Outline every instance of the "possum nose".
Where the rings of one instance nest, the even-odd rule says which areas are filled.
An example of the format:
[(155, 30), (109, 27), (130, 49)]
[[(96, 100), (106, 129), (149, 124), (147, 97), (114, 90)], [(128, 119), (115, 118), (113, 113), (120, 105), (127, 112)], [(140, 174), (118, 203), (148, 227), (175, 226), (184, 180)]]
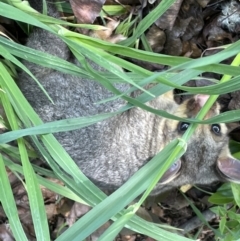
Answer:
[(226, 158), (222, 159), (220, 158), (217, 162), (217, 168), (220, 173), (223, 177), (224, 178), (229, 181), (240, 183), (240, 161), (231, 157)]
[(181, 161), (179, 160), (177, 161), (171, 165), (171, 167), (164, 173), (159, 182), (159, 183), (164, 184), (165, 184), (171, 181), (176, 178), (179, 175), (180, 171), (179, 173), (181, 166)]

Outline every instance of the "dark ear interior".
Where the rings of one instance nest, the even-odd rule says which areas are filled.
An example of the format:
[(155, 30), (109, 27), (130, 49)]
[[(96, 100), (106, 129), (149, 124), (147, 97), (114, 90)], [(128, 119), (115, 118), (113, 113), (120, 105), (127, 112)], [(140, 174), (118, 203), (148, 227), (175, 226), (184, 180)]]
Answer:
[(230, 138), (238, 142), (240, 142), (240, 126), (238, 123), (238, 127), (232, 130), (229, 134)]
[[(187, 99), (191, 98), (193, 95), (188, 94), (187, 95), (185, 91), (178, 89), (174, 89), (174, 99), (176, 102), (176, 103), (180, 104)], [(191, 80), (184, 84), (184, 86), (193, 87), (199, 87), (211, 85), (213, 84), (212, 82), (208, 80), (203, 78), (204, 79), (192, 80)]]
[(179, 89), (174, 89), (173, 94), (174, 92), (174, 99), (177, 104), (181, 104), (184, 100), (184, 95), (181, 95), (185, 92)]
[[(181, 104), (184, 100), (188, 99), (193, 95), (186, 94), (186, 91), (185, 91), (178, 89), (174, 89), (173, 94), (174, 92), (174, 99), (177, 104)], [(188, 81), (188, 82), (184, 84), (184, 86), (195, 87), (196, 87), (195, 80), (192, 80)]]

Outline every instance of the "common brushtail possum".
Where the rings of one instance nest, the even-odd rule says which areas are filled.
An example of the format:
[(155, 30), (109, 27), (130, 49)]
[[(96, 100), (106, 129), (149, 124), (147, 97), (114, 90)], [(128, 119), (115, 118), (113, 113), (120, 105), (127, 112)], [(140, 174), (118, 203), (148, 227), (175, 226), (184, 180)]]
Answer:
[[(150, 159), (166, 146), (174, 138), (181, 137), (188, 127), (188, 123), (180, 122), (163, 118), (138, 108), (133, 108), (121, 114), (101, 122), (79, 130), (55, 134), (55, 136), (86, 176), (102, 189), (113, 191), (124, 183)], [(69, 75), (24, 61), (24, 63), (38, 79), (54, 101), (53, 105), (35, 82), (25, 72), (19, 75), (19, 86), (26, 98), (45, 123), (46, 122), (69, 118), (86, 116), (115, 111), (127, 103), (121, 99), (99, 104), (94, 104), (113, 95), (98, 83), (92, 80)], [(153, 191), (153, 195), (184, 184), (209, 184), (215, 181), (226, 179), (239, 181), (240, 163), (231, 156), (228, 149), (228, 130), (225, 124), (214, 124), (212, 125), (199, 125), (189, 141), (186, 153), (167, 171)], [(182, 117), (194, 118), (206, 101), (206, 96), (198, 95), (178, 105), (174, 100), (173, 92), (171, 91), (154, 99), (147, 104), (156, 109), (161, 109)], [(27, 46), (59, 57), (79, 65), (72, 56), (67, 46), (56, 36), (42, 29), (34, 29), (27, 42)], [(219, 114), (219, 106), (216, 102), (207, 115), (208, 118)], [(59, 17), (54, 5), (48, 4), (48, 13), (52, 16)], [(30, 0), (31, 5), (40, 12), (41, 10), (40, 0)], [(118, 84), (117, 88), (123, 92), (129, 88), (128, 84)], [(91, 63), (93, 68), (100, 70), (99, 66)]]

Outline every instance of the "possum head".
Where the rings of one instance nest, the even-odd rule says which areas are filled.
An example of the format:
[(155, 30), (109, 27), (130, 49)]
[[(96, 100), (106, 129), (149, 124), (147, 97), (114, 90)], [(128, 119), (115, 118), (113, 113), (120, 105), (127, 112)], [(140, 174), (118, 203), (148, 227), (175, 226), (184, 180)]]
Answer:
[[(210, 184), (216, 181), (227, 181), (240, 182), (240, 162), (231, 156), (228, 146), (228, 137), (229, 131), (227, 127), (224, 123), (217, 124), (199, 125), (187, 143), (187, 149), (184, 155), (176, 163), (175, 162), (163, 176), (155, 189), (153, 190), (152, 195), (157, 194), (160, 189), (162, 193), (172, 188), (187, 184)], [(209, 97), (205, 95), (196, 95), (196, 96), (186, 101), (179, 106), (176, 115), (186, 118), (194, 118)], [(182, 136), (190, 124), (185, 122), (179, 122), (171, 120), (169, 125), (172, 129), (171, 131), (179, 136)], [(211, 108), (205, 118), (206, 119), (210, 118), (219, 114), (220, 105), (216, 102)]]

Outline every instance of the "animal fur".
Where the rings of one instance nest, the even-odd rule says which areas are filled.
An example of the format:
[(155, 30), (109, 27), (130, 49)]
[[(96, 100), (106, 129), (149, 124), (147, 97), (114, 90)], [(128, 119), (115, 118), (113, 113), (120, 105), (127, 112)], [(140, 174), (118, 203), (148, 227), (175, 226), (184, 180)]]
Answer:
[[(86, 176), (102, 189), (112, 191), (118, 188), (174, 138), (182, 136), (183, 132), (179, 130), (180, 122), (166, 119), (138, 108), (134, 108), (112, 118), (79, 130), (55, 134), (55, 136)], [(37, 85), (26, 73), (21, 73), (19, 77), (19, 86), (26, 98), (44, 122), (59, 120), (69, 118), (94, 115), (101, 113), (116, 111), (127, 103), (121, 99), (101, 104), (96, 103), (112, 96), (104, 87), (90, 79), (84, 79), (69, 75), (24, 61), (24, 63), (38, 79), (56, 104), (50, 102)], [(167, 184), (163, 185), (159, 183), (151, 194), (155, 195), (174, 187), (186, 184), (208, 184), (222, 179), (216, 171), (216, 164), (220, 155), (229, 158), (227, 128), (225, 124), (220, 124), (221, 131), (219, 135), (213, 132), (212, 125), (199, 125), (189, 141), (187, 151), (181, 159), (182, 166), (180, 175)], [(56, 36), (41, 29), (34, 29), (27, 42), (27, 46), (59, 57), (79, 65), (73, 57), (66, 45)], [(183, 117), (194, 118), (202, 105), (202, 101), (195, 97), (179, 105), (173, 100), (173, 92), (169, 92), (147, 103), (152, 107), (170, 112)], [(219, 114), (219, 107), (216, 103), (209, 112), (208, 118)], [(59, 17), (57, 12), (53, 6), (48, 4), (49, 15)], [(118, 84), (117, 88), (123, 92), (129, 88), (128, 84)], [(40, 11), (41, 7), (35, 4), (40, 2), (31, 0), (34, 7)], [(102, 69), (91, 62), (92, 67), (97, 70)]]

